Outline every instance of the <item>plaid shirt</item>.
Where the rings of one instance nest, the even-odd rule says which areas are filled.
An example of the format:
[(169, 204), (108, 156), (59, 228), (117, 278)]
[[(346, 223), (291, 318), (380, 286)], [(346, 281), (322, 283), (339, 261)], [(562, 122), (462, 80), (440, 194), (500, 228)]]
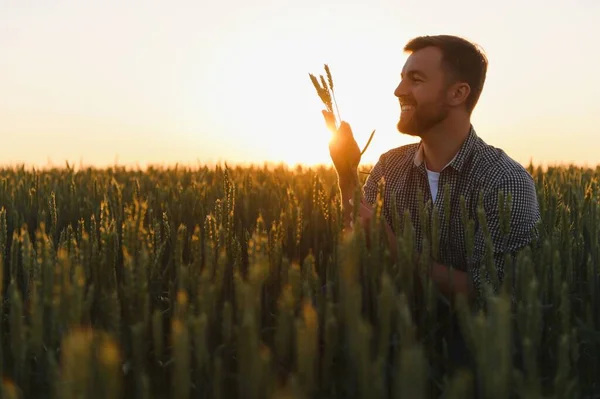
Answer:
[[(424, 208), (429, 210), (428, 232), (432, 230), (432, 205), (439, 210), (439, 263), (469, 273), (476, 291), (478, 305), (484, 304), (479, 265), (485, 260), (485, 235), (479, 224), (477, 210), (481, 191), (483, 195), (483, 206), (494, 249), (494, 262), (500, 283), (504, 276), (504, 253), (513, 253), (527, 245), (538, 236), (537, 223), (541, 219), (534, 181), (525, 168), (512, 159), (502, 150), (489, 145), (479, 138), (472, 125), (469, 135), (452, 161), (440, 172), (436, 202), (432, 204), (427, 172), (423, 160), (422, 146), (418, 143), (398, 147), (383, 154), (375, 165), (363, 187), (365, 198), (372, 206), (376, 201), (379, 182), (383, 179), (384, 186), (383, 199), (383, 214), (394, 233), (392, 205), (395, 200), (400, 232), (404, 229), (404, 212), (408, 209), (415, 232), (415, 250), (422, 251), (423, 232), (419, 218), (419, 194), (424, 199)], [(501, 189), (505, 195), (512, 194), (512, 204), (510, 222), (510, 234), (505, 238), (501, 232), (498, 194)], [(465, 240), (465, 229), (462, 221), (460, 197), (464, 196), (468, 217), (474, 221), (474, 246), (472, 259), (467, 259), (467, 248)], [(450, 223), (447, 227), (444, 215), (444, 187), (449, 184)], [(496, 290), (484, 266), (481, 271), (486, 280)]]

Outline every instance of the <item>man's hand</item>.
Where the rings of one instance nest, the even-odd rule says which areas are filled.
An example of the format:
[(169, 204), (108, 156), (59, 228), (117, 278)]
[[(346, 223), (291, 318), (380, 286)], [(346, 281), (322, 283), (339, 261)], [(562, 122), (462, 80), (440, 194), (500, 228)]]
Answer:
[(336, 169), (340, 182), (340, 186), (348, 184), (354, 184), (356, 179), (358, 167), (361, 159), (361, 151), (353, 135), (350, 125), (346, 122), (342, 121), (338, 129), (335, 125), (335, 117), (333, 113), (324, 110), (322, 111), (327, 127), (332, 133), (332, 137), (329, 143), (329, 149), (330, 155)]
[(359, 188), (358, 167), (361, 157), (360, 149), (353, 136), (352, 131), (348, 123), (342, 121), (339, 128), (336, 128), (335, 117), (333, 113), (323, 110), (322, 112), (325, 119), (326, 125), (332, 134), (329, 144), (329, 152), (337, 173), (342, 203), (343, 219), (345, 228), (350, 228), (349, 224), (351, 220), (350, 213), (352, 209), (350, 202), (354, 195), (355, 191)]

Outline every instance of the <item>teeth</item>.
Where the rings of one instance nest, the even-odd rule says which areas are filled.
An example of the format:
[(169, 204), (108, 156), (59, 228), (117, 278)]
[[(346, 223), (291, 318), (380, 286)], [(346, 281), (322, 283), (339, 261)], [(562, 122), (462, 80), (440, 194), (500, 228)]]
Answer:
[(414, 106), (410, 105), (403, 105), (402, 107), (401, 105), (401, 110), (404, 111), (410, 111), (414, 109)]

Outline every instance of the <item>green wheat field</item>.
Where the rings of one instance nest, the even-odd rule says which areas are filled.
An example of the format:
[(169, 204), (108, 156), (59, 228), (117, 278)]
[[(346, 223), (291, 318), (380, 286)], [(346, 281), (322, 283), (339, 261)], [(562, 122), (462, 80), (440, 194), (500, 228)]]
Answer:
[[(368, 250), (364, 230), (343, 236), (335, 170), (326, 168), (244, 167), (149, 168), (143, 171), (118, 168), (76, 170), (69, 166), (39, 171), (17, 166), (0, 170), (0, 256), (1, 278), (0, 368), (3, 398), (250, 398), (471, 398), (555, 398), (600, 397), (600, 308), (598, 280), (600, 257), (600, 169), (572, 167), (528, 168), (536, 182), (543, 221), (539, 240), (523, 251), (511, 266), (501, 290), (489, 291), (486, 311), (469, 311), (461, 299), (445, 303), (423, 272), (429, 258), (435, 258), (438, 224), (431, 226), (431, 242), (418, 259), (412, 250), (414, 235), (410, 226), (398, 234), (399, 261), (394, 263), (377, 228), (373, 228)], [(473, 366), (454, 370), (449, 362), (448, 341), (457, 328), (462, 331), (473, 354)], [(414, 278), (421, 278), (424, 290), (414, 290)], [(515, 300), (511, 303), (509, 283), (515, 282)], [(374, 225), (383, 221), (378, 202)], [(464, 222), (473, 227), (475, 221), (465, 216)]]

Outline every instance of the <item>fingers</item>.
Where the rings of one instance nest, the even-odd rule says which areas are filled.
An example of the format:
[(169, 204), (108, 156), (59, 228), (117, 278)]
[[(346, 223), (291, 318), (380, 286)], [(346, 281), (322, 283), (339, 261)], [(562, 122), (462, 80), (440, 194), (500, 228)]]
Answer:
[(325, 120), (327, 127), (334, 133), (338, 136), (345, 137), (352, 137), (352, 131), (350, 125), (345, 121), (341, 121), (339, 127), (340, 128), (336, 127), (336, 122), (334, 113), (326, 110), (322, 110), (322, 114)]
[(345, 139), (351, 139), (353, 136), (352, 131), (350, 126), (347, 122), (343, 121), (342, 121), (338, 130), (338, 136)]
[(348, 151), (357, 149), (360, 154), (360, 150), (354, 139), (352, 131), (350, 125), (346, 122), (342, 122), (339, 128), (331, 131), (333, 132), (330, 142), (331, 146), (342, 148), (347, 148)]
[(337, 130), (335, 121), (335, 117), (333, 113), (326, 110), (322, 110), (323, 117), (324, 117), (327, 128), (334, 134)]

